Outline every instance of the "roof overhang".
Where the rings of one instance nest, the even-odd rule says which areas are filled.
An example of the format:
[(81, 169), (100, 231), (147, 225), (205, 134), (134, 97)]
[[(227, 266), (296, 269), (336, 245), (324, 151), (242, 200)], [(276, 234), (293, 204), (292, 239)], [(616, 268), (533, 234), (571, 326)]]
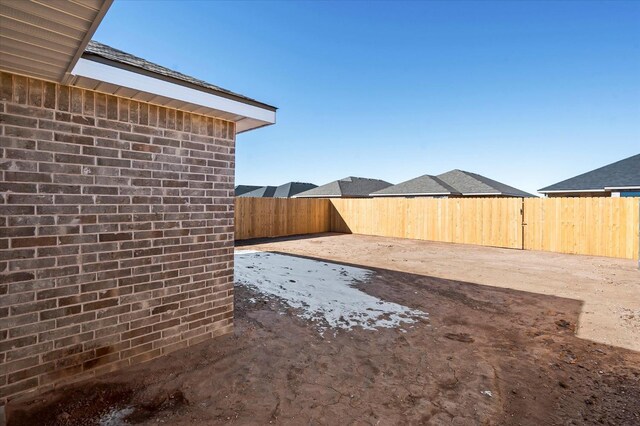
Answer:
[(73, 70), (70, 85), (162, 106), (205, 115), (209, 115), (235, 122), (236, 126), (236, 134), (276, 123), (276, 108), (241, 98), (235, 99), (227, 94), (189, 87), (182, 82), (158, 76), (135, 69), (127, 69), (119, 64), (103, 60), (98, 61), (82, 57), (77, 63)]
[(0, 70), (35, 78), (97, 91), (195, 113), (212, 116), (236, 122), (236, 134), (275, 123), (276, 108), (262, 103), (228, 93), (193, 87), (185, 83), (141, 70), (128, 68), (123, 65), (93, 58), (85, 54), (85, 50), (94, 33), (114, 0), (78, 0), (68, 1), (22, 0), (16, 1), (0, 0)]
[(492, 192), (484, 193), (481, 192), (477, 193), (461, 193), (461, 195), (466, 196), (516, 196), (514, 195), (496, 192)]
[(607, 191), (619, 191), (636, 190), (640, 190), (640, 185), (635, 185), (637, 186), (621, 186), (607, 187), (603, 188)]
[(615, 186), (602, 188), (592, 189), (579, 189), (581, 190), (574, 189), (552, 190), (539, 190), (538, 192), (543, 194), (552, 193), (581, 193), (600, 192), (621, 191), (636, 190), (640, 190), (640, 184), (635, 186)]
[(340, 195), (334, 194), (336, 195), (294, 195), (290, 198), (342, 198), (343, 196), (344, 195)]
[(550, 193), (577, 193), (598, 192), (605, 192), (608, 190), (604, 189), (600, 188), (601, 189), (584, 189), (578, 190), (574, 189), (552, 190), (538, 190), (538, 192), (543, 194)]
[(0, 69), (9, 72), (59, 83), (66, 83), (74, 66), (79, 59), (113, 1), (105, 0), (44, 1), (26, 0), (16, 1), (0, 0), (0, 53), (2, 57)]

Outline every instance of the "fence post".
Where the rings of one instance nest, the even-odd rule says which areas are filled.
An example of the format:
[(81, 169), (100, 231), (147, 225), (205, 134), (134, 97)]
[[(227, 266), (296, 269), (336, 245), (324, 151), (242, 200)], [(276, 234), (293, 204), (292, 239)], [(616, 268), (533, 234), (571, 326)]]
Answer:
[(525, 250), (525, 226), (527, 225), (525, 222), (525, 217), (524, 213), (525, 205), (525, 197), (521, 198), (521, 207), (520, 211), (521, 217), (521, 250)]

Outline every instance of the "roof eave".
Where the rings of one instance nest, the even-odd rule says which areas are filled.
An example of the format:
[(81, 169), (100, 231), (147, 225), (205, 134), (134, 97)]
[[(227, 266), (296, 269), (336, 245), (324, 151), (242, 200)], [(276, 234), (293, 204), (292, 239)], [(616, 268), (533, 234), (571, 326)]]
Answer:
[(508, 195), (500, 192), (472, 192), (464, 193), (464, 192), (460, 194), (464, 196), (481, 196), (491, 195), (495, 196)]
[(235, 122), (237, 134), (276, 123), (276, 108), (271, 106), (240, 97), (233, 98), (228, 94), (203, 88), (197, 89), (175, 79), (167, 78), (160, 78), (156, 75), (133, 67), (124, 67), (114, 61), (102, 60), (98, 61), (82, 56), (72, 71), (72, 77), (69, 84), (75, 86), (159, 105), (216, 117)]
[(261, 122), (252, 120), (247, 118), (244, 118), (236, 122), (236, 134), (244, 133), (251, 130), (255, 130), (261, 128), (273, 125), (276, 122)]
[(631, 186), (608, 186), (603, 188), (585, 189), (561, 189), (551, 190), (541, 189), (537, 191), (542, 194), (551, 193), (574, 193), (597, 192), (603, 192), (621, 190), (640, 190), (640, 185), (633, 185)]
[(604, 188), (606, 191), (625, 190), (623, 191), (630, 190), (640, 190), (640, 185), (634, 185), (630, 186), (618, 186), (606, 187)]
[[(91, 2), (72, 2), (68, 1), (46, 2), (27, 1), (3, 2), (0, 11), (3, 27), (0, 33), (0, 43), (3, 47), (3, 57), (0, 61), (0, 70), (15, 74), (62, 84), (67, 84), (71, 71), (75, 66), (114, 0), (95, 0)], [(60, 44), (65, 49), (59, 49)]]
[(291, 197), (292, 198), (339, 198), (343, 196), (344, 195), (305, 195), (297, 194)]
[(83, 39), (67, 68), (61, 83), (66, 85), (72, 77), (72, 71), (81, 57), (82, 57), (85, 50), (103, 19), (107, 12), (110, 8), (114, 0), (104, 0), (104, 1), (97, 15)]
[(405, 196), (434, 196), (449, 195), (447, 196), (454, 195), (458, 195), (460, 194), (455, 194), (448, 192), (442, 192), (438, 193), (387, 193), (383, 194), (379, 193), (373, 193), (369, 194), (370, 196), (375, 197), (384, 197)]
[(606, 192), (606, 190), (601, 188), (597, 188), (599, 189), (571, 189), (549, 190), (543, 190), (545, 189), (538, 190), (538, 192), (543, 194), (550, 193), (571, 193), (592, 192)]
[(277, 111), (277, 107), (237, 94), (223, 90), (217, 90), (211, 87), (205, 87), (183, 80), (154, 72), (150, 70), (138, 67), (132, 65), (107, 58), (95, 53), (85, 51), (81, 56), (85, 59), (105, 64), (114, 67), (140, 74), (149, 76), (153, 78), (170, 82), (180, 86), (191, 88), (195, 90), (213, 94), (265, 109), (273, 111)]

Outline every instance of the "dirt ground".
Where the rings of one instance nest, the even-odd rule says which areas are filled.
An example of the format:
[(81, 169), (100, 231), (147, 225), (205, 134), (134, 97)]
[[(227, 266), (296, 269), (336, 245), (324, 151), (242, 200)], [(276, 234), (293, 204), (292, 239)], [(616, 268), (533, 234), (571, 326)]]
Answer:
[(252, 244), (250, 248), (277, 251), (349, 263), (367, 267), (374, 267), (423, 275), (573, 299), (583, 302), (576, 333), (580, 337), (598, 342), (640, 351), (640, 274), (637, 261), (611, 258), (494, 248), (470, 245), (440, 243), (414, 240), (343, 234), (326, 234), (302, 239), (287, 239), (259, 244)]
[[(288, 240), (244, 247), (290, 253), (366, 267), (374, 272), (369, 282), (357, 285), (359, 289), (378, 298), (428, 312), (429, 317), (412, 325), (394, 329), (337, 331), (320, 335), (315, 327), (277, 299), (267, 298), (245, 286), (236, 287), (235, 332), (132, 368), (40, 396), (11, 401), (7, 408), (9, 425), (50, 424), (117, 424), (127, 423), (180, 425), (187, 424), (424, 424), (447, 425), (506, 424), (541, 425), (591, 424), (640, 425), (640, 355), (638, 351), (639, 275), (633, 262), (358, 236), (327, 236), (299, 240)], [(596, 327), (598, 318), (606, 318), (604, 331)], [(624, 308), (633, 313), (622, 317)]]

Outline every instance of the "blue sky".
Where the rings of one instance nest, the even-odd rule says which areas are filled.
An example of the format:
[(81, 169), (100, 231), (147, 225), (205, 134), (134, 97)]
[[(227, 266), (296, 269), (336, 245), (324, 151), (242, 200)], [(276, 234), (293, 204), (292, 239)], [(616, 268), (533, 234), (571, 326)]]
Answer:
[(542, 187), (640, 152), (640, 2), (290, 2), (136, 1), (116, 0), (95, 35), (96, 40), (278, 107), (277, 124), (237, 136), (236, 184), (276, 185), (293, 180), (321, 184), (350, 175), (384, 179), (396, 183), (424, 174), (438, 174), (454, 168), (472, 171), (531, 192)]

